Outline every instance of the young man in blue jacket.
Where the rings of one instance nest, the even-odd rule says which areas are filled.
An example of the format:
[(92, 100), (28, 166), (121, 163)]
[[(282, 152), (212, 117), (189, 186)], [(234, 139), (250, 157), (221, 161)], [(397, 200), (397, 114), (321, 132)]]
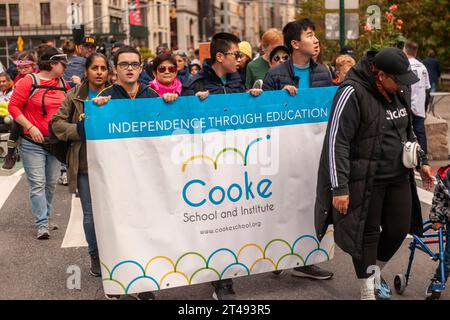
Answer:
[(283, 33), (285, 45), (290, 51), (291, 57), (288, 61), (270, 70), (264, 79), (263, 90), (287, 90), (291, 95), (295, 95), (298, 88), (302, 89), (307, 88), (332, 86), (331, 75), (327, 68), (321, 64), (314, 61), (313, 57), (320, 50), (319, 41), (315, 34), (315, 24), (307, 18), (302, 20), (289, 22), (283, 29)]
[[(286, 62), (271, 69), (264, 78), (263, 90), (287, 90), (291, 96), (295, 96), (299, 88), (302, 89), (314, 87), (321, 87), (332, 86), (331, 76), (326, 67), (314, 61), (313, 56), (320, 51), (319, 42), (315, 34), (315, 26), (313, 22), (308, 19), (304, 19), (288, 23), (283, 29), (283, 33), (285, 45), (290, 52), (291, 56)], [(305, 277), (321, 280), (332, 279), (333, 273), (310, 264), (309, 266), (297, 267), (292, 270), (292, 276)]]
[[(240, 39), (234, 35), (229, 33), (217, 33), (212, 39), (210, 48), (211, 58), (211, 62), (204, 64), (203, 69), (197, 74), (189, 79), (183, 87), (182, 95), (187, 96), (191, 96), (196, 95), (202, 100), (206, 99), (210, 94), (220, 94), (239, 93), (246, 92), (245, 86), (237, 70), (239, 62), (242, 56), (239, 50), (239, 46)], [(232, 278), (213, 282), (214, 289), (213, 298), (216, 300), (235, 300), (235, 295)], [(248, 91), (254, 96), (261, 95), (262, 89), (252, 89)]]

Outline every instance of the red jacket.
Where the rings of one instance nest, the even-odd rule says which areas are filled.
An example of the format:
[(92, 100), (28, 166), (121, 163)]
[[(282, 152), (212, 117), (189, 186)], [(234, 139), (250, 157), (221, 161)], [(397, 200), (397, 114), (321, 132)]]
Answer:
[[(23, 114), (33, 125), (39, 129), (44, 136), (48, 136), (48, 124), (49, 122), (57, 111), (65, 97), (65, 92), (58, 90), (53, 90), (46, 92), (44, 99), (44, 103), (47, 114), (43, 116), (42, 101), (42, 97), (45, 89), (38, 89), (30, 100), (29, 97), (32, 87), (33, 82), (31, 76), (27, 76), (21, 80), (15, 88), (8, 107), (8, 111), (14, 119)], [(59, 78), (48, 80), (40, 79), (40, 85), (60, 87)], [(24, 129), (24, 134), (28, 134), (30, 133)], [(66, 85), (67, 90), (70, 90), (70, 86)]]

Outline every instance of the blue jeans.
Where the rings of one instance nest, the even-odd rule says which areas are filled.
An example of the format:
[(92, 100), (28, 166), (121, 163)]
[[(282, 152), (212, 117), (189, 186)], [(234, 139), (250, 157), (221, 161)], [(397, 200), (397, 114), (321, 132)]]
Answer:
[[(447, 240), (445, 244), (444, 259), (444, 264), (445, 280), (446, 282), (450, 274), (450, 225), (450, 221), (447, 221), (446, 225), (446, 229), (445, 238)], [(436, 279), (440, 279), (440, 274), (439, 265), (435, 273), (435, 277)]]
[(88, 249), (89, 255), (97, 255), (98, 253), (96, 236), (95, 232), (93, 214), (91, 197), (89, 183), (89, 179), (88, 174), (83, 173), (79, 173), (77, 177), (77, 186), (81, 202), (83, 213), (83, 224), (86, 240), (88, 244)]
[(37, 227), (48, 226), (48, 220), (52, 210), (52, 202), (60, 169), (60, 162), (53, 156), (46, 151), (40, 146), (24, 139), (22, 139), (20, 146), (20, 152), (23, 163), (23, 165), (29, 184), (29, 194), (32, 211), (35, 217), (35, 223)]
[(436, 92), (437, 86), (436, 82), (432, 82), (431, 85), (431, 92), (434, 92), (432, 93)]

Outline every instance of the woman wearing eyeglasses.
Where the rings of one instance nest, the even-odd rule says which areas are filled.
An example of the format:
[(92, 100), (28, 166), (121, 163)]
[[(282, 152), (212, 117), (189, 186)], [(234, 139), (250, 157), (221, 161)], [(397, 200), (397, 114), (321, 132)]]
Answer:
[(156, 57), (153, 61), (153, 72), (155, 79), (150, 82), (150, 87), (157, 92), (159, 96), (164, 98), (166, 102), (174, 101), (177, 97), (181, 95), (182, 88), (182, 84), (177, 75), (177, 62), (174, 56), (167, 54), (163, 54)]
[(23, 79), (27, 74), (36, 73), (40, 72), (39, 71), (37, 67), (37, 55), (35, 51), (31, 50), (23, 52), (18, 56), (18, 58), (14, 63), (19, 73), (15, 78), (14, 81), (15, 85), (17, 85), (19, 81)]
[(60, 168), (60, 163), (57, 158), (50, 154), (46, 145), (48, 138), (48, 126), (49, 122), (58, 109), (65, 97), (65, 93), (70, 88), (65, 81), (61, 78), (65, 70), (67, 62), (66, 56), (54, 48), (49, 48), (41, 55), (38, 65), (40, 70), (38, 74), (27, 75), (17, 86), (13, 94), (8, 108), (11, 115), (23, 128), (20, 149), (21, 156), (30, 187), (30, 196), (31, 208), (35, 218), (38, 239), (49, 239), (49, 218), (52, 207), (52, 201)]

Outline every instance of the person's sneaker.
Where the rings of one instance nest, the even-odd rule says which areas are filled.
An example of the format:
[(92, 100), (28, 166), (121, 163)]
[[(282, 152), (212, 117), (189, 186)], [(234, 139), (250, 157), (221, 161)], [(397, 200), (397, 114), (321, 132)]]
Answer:
[(105, 294), (106, 299), (111, 300), (154, 300), (156, 299), (154, 295), (151, 291), (147, 291), (149, 292), (143, 292), (132, 294), (121, 295), (117, 295)]
[(315, 265), (307, 265), (309, 266), (297, 267), (293, 269), (291, 274), (294, 276), (311, 278), (321, 280), (327, 280), (332, 278), (334, 274), (331, 272), (323, 269)]
[(49, 231), (47, 226), (42, 226), (38, 228), (37, 234), (37, 238), (38, 240), (42, 240), (49, 239), (50, 236)]
[(100, 277), (101, 275), (101, 269), (99, 257), (98, 255), (94, 255), (90, 256), (91, 260), (90, 271), (90, 275), (91, 275), (95, 277)]
[(363, 300), (376, 300), (375, 289), (374, 276), (370, 276), (369, 278), (365, 279), (357, 279), (360, 283), (360, 299)]
[(58, 230), (59, 228), (59, 226), (55, 223), (49, 222), (49, 230), (51, 231)]
[(12, 170), (14, 167), (17, 159), (16, 155), (8, 153), (5, 158), (4, 161), (4, 163), (2, 167), (3, 170)]
[(234, 291), (232, 285), (228, 285), (226, 286), (216, 287), (214, 291), (212, 296), (214, 300), (236, 300), (236, 296)]
[(382, 276), (379, 282), (375, 282), (375, 295), (377, 300), (390, 300), (391, 296), (392, 296), (392, 292), (389, 286)]
[(430, 283), (426, 290), (426, 300), (439, 300), (441, 293), (442, 292), (438, 291), (433, 290), (433, 286), (438, 285), (440, 284), (439, 280), (436, 279), (436, 278), (432, 278)]
[(58, 183), (67, 186), (65, 185), (69, 185), (68, 184), (67, 172), (66, 171), (62, 171), (60, 176), (58, 180)]

